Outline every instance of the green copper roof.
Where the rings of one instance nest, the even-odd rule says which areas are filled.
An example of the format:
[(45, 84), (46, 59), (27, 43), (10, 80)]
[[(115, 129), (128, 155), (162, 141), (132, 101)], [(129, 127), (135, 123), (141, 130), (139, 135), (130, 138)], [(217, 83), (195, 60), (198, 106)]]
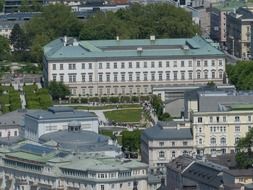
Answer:
[(67, 40), (64, 44), (64, 38), (59, 38), (51, 42), (44, 47), (44, 53), (46, 60), (97, 60), (95, 61), (103, 60), (113, 60), (117, 59), (121, 60), (128, 59), (143, 59), (158, 58), (189, 57), (216, 56), (220, 57), (225, 55), (224, 54), (204, 39), (199, 36), (196, 36), (192, 38), (164, 39), (158, 39), (154, 40), (146, 39), (118, 40), (103, 40), (85, 41), (81, 41), (77, 42), (72, 38), (67, 38)]

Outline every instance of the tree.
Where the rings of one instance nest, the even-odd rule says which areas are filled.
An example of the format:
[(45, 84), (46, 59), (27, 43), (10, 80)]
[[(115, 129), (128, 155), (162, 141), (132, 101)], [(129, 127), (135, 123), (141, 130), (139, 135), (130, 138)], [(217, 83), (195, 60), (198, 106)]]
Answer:
[(136, 130), (132, 131), (123, 131), (122, 134), (122, 144), (123, 148), (127, 149), (129, 151), (135, 152), (140, 150), (140, 143), (141, 131), (139, 130)]
[(15, 51), (22, 52), (27, 50), (28, 46), (28, 40), (23, 30), (19, 25), (20, 24), (15, 24), (12, 30), (10, 37), (10, 41), (13, 46), (14, 50)]
[(11, 52), (11, 51), (8, 39), (2, 36), (0, 36), (0, 61), (9, 59)]
[(30, 0), (21, 0), (21, 6), (19, 7), (19, 11), (22, 12), (27, 12), (31, 11), (31, 7), (29, 1)]
[(237, 144), (237, 147), (236, 147), (238, 151), (236, 155), (236, 159), (237, 163), (240, 168), (247, 168), (252, 167), (253, 163), (253, 154), (252, 150), (253, 144), (253, 127), (246, 135), (245, 137), (241, 138)]
[(0, 0), (0, 12), (3, 12), (4, 2), (4, 0)]
[(50, 82), (48, 87), (50, 95), (51, 95), (54, 100), (58, 100), (60, 98), (65, 98), (65, 97), (70, 95), (71, 94), (69, 88), (61, 82), (51, 81), (53, 82)]

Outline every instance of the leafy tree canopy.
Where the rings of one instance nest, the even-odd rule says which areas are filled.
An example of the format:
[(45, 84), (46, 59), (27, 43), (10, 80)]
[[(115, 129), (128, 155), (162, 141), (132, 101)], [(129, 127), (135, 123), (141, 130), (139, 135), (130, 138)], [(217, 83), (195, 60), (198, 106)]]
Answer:
[(242, 90), (253, 90), (253, 61), (241, 61), (234, 65), (227, 65), (227, 66), (226, 70), (230, 81), (235, 85), (237, 89)]
[(15, 52), (16, 51), (25, 51), (28, 47), (28, 42), (27, 37), (23, 30), (19, 25), (20, 24), (15, 24), (12, 30), (10, 37), (10, 41), (13, 46)]
[(245, 137), (241, 138), (237, 144), (237, 148), (238, 152), (236, 155), (236, 159), (237, 163), (240, 168), (246, 168), (253, 167), (253, 154), (252, 150), (253, 144), (253, 127), (246, 135)]
[(51, 81), (53, 82), (50, 82), (48, 87), (50, 95), (51, 95), (54, 100), (58, 100), (60, 98), (64, 98), (69, 95), (70, 95), (70, 91), (68, 87), (61, 82)]
[(7, 60), (10, 56), (11, 51), (8, 39), (2, 36), (0, 36), (0, 61), (5, 60)]
[(195, 25), (194, 25), (188, 12), (180, 8), (177, 8), (174, 6), (166, 4), (150, 4), (145, 6), (139, 4), (135, 4), (126, 9), (121, 9), (115, 13), (111, 12), (103, 13), (100, 12), (93, 17), (92, 17), (85, 22), (83, 26), (80, 34), (80, 38), (85, 40), (98, 39), (113, 39), (117, 36), (124, 39), (129, 38), (135, 38), (139, 39), (144, 38), (149, 38), (150, 35), (154, 35), (160, 38), (171, 37), (169, 38), (184, 37), (190, 37), (194, 35), (199, 32), (199, 28)]
[(122, 134), (122, 145), (125, 149), (129, 151), (133, 151), (135, 152), (140, 150), (140, 143), (141, 131), (139, 130), (136, 130), (132, 131), (123, 131)]

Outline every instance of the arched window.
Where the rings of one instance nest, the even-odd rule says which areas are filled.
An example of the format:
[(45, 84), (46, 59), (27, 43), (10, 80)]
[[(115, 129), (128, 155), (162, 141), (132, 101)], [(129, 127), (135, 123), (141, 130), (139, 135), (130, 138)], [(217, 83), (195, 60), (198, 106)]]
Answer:
[(235, 140), (235, 144), (237, 144), (239, 142), (240, 138), (238, 137), (236, 137)]
[(211, 144), (216, 144), (216, 138), (212, 137), (210, 141)]
[(160, 151), (159, 154), (159, 158), (164, 158), (165, 156), (165, 155), (164, 151)]
[(172, 151), (172, 158), (175, 158), (175, 151)]
[(199, 144), (202, 145), (203, 141), (202, 143), (202, 138), (199, 139)]
[(220, 140), (221, 145), (225, 145), (226, 143), (226, 138), (224, 137), (223, 136)]

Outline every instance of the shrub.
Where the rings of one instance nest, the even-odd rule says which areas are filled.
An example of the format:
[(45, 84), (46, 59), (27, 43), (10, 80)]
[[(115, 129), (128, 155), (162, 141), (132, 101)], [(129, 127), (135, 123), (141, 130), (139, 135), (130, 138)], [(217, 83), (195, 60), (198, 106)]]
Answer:
[(70, 102), (76, 104), (74, 103), (79, 103), (79, 98), (72, 98), (71, 97)]
[(150, 96), (141, 96), (140, 99), (140, 101), (144, 102), (145, 101), (149, 101), (150, 100)]
[(132, 96), (131, 100), (133, 100), (131, 101), (135, 103), (139, 102), (139, 97), (135, 96)]
[(89, 102), (99, 102), (99, 98), (97, 97), (90, 97), (89, 100)]
[(119, 97), (110, 97), (109, 100), (109, 102), (114, 103), (119, 103)]
[(88, 103), (88, 99), (86, 98), (81, 98), (81, 103), (86, 104)]
[(101, 103), (107, 103), (108, 102), (108, 98), (106, 97), (101, 97)]
[(130, 103), (131, 98), (128, 96), (121, 96), (120, 101), (122, 103)]

